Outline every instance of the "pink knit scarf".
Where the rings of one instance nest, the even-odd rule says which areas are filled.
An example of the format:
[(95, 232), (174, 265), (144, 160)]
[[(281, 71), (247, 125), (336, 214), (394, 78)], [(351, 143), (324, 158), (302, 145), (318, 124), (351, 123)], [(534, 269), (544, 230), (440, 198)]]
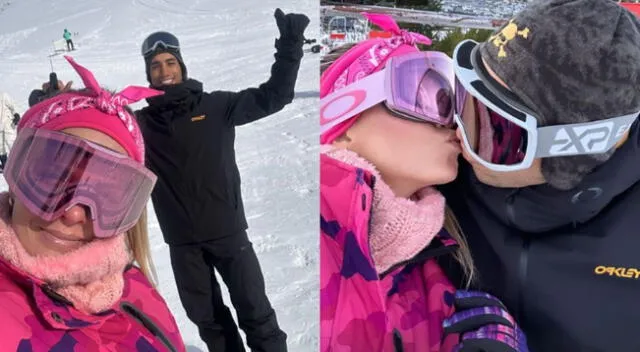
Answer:
[(373, 165), (353, 152), (345, 149), (335, 148), (328, 146), (321, 146), (321, 151), (335, 159), (356, 167), (366, 170), (376, 177), (376, 182), (374, 186), (370, 234), (370, 243), (372, 255), (378, 273), (383, 273), (394, 265), (410, 259), (427, 247), (443, 226), (445, 209), (445, 200), (441, 193), (432, 187), (427, 187), (421, 190), (415, 195), (417, 200), (412, 200), (395, 196), (392, 190), (382, 179), (379, 173)]
[(124, 286), (123, 273), (125, 268), (132, 260), (132, 256), (127, 247), (125, 235), (121, 235), (106, 239), (97, 239), (71, 252), (54, 256), (33, 256), (26, 252), (10, 224), (10, 209), (8, 193), (1, 193), (0, 198), (0, 255), (14, 266), (31, 275), (47, 283), (58, 293), (73, 303), (75, 308), (86, 313), (93, 314), (107, 310), (121, 298)]

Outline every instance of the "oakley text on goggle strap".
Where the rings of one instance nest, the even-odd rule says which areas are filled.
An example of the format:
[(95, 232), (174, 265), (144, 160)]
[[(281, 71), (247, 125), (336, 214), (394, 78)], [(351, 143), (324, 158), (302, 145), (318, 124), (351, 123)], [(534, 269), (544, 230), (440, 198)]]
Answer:
[(156, 181), (156, 176), (143, 166), (127, 156), (67, 134), (39, 129), (23, 129), (14, 143), (4, 174), (10, 189), (16, 197), (30, 212), (46, 221), (54, 221), (74, 205), (82, 205), (88, 208), (93, 224), (95, 235), (102, 238), (124, 233), (135, 225), (145, 208)]
[[(604, 153), (614, 147), (629, 129), (640, 113), (636, 112), (626, 115), (591, 122), (538, 127), (536, 115), (511, 92), (497, 83), (489, 84), (485, 83), (493, 80), (482, 63), (475, 41), (467, 40), (460, 43), (454, 51), (454, 64), (456, 97), (455, 120), (462, 132), (464, 146), (478, 162), (488, 168), (498, 171), (514, 171), (530, 167), (535, 158)], [(522, 139), (509, 142), (519, 147), (518, 152), (523, 154), (522, 158), (512, 159), (516, 162), (506, 164), (498, 163), (489, 156), (495, 154), (478, 152), (492, 147), (481, 147), (482, 143), (495, 144), (495, 138), (503, 139), (515, 135)], [(476, 99), (481, 106), (492, 112), (491, 116), (506, 119), (508, 124), (497, 124), (493, 121), (483, 121), (482, 114), (465, 112), (466, 102), (468, 95)], [(519, 131), (516, 133), (504, 131), (505, 125), (510, 129)]]
[(392, 58), (388, 60), (383, 70), (368, 76), (332, 93), (321, 99), (321, 109), (320, 113), (321, 127), (321, 134), (325, 133), (335, 126), (382, 102), (393, 112), (404, 117), (422, 122), (428, 122), (446, 126), (451, 125), (453, 118), (453, 105), (454, 99), (452, 83), (453, 79), (450, 59), (445, 54), (437, 52), (416, 52)]

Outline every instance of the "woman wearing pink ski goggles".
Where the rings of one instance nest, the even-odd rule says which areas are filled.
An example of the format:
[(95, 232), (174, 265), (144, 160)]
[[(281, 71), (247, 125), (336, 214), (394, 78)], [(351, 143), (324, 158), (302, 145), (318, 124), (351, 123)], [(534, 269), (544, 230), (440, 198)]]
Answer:
[(4, 173), (10, 191), (0, 195), (0, 324), (5, 329), (0, 344), (0, 351), (55, 349), (93, 351), (99, 346), (109, 346), (114, 350), (132, 351), (140, 349), (179, 352), (186, 351), (174, 319), (167, 305), (152, 284), (152, 269), (145, 210), (157, 177), (144, 166), (144, 145), (138, 125), (127, 105), (162, 92), (140, 87), (130, 87), (119, 93), (113, 94), (102, 89), (90, 72), (66, 57), (84, 82), (86, 89), (79, 91), (64, 91), (33, 106), (24, 115), (18, 126), (17, 138), (12, 147)]
[(321, 100), (321, 133), (324, 134), (336, 126), (358, 115), (369, 108), (381, 103), (396, 116), (407, 118), (415, 121), (432, 123), (441, 126), (451, 127), (453, 120), (454, 102), (452, 61), (445, 53), (431, 51), (429, 52), (413, 52), (398, 56), (389, 58), (383, 69), (351, 84), (328, 95)]
[(64, 133), (42, 129), (22, 129), (12, 148), (12, 155), (3, 173), (10, 189), (18, 200), (33, 214), (46, 221), (53, 221), (77, 205), (85, 207), (88, 217), (92, 220), (94, 236), (101, 238), (111, 237), (125, 232), (135, 225), (145, 208), (157, 177), (150, 171), (131, 158), (88, 140)]

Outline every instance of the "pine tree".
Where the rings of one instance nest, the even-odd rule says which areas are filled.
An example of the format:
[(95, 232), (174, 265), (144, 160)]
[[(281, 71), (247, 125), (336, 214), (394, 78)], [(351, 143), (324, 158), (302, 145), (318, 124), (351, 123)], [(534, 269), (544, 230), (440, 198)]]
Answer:
[(452, 58), (453, 52), (457, 44), (463, 40), (467, 39), (471, 39), (478, 42), (482, 42), (487, 40), (493, 32), (491, 30), (479, 29), (469, 29), (465, 31), (459, 27), (448, 32), (446, 36), (440, 40), (434, 41), (428, 50), (440, 51), (445, 53)]
[(425, 10), (432, 11), (440, 11), (442, 7), (442, 0), (396, 0), (395, 3), (396, 7), (401, 8), (408, 8)]

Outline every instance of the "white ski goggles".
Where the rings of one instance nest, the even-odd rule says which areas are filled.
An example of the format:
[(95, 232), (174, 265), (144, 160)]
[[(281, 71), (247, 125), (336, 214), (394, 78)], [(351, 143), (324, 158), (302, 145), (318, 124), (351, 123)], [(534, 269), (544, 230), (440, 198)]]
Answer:
[[(536, 114), (516, 96), (493, 79), (483, 63), (475, 41), (466, 40), (458, 43), (453, 56), (456, 100), (454, 118), (462, 133), (463, 142), (467, 151), (479, 163), (489, 169), (497, 171), (515, 171), (529, 168), (536, 158), (605, 153), (616, 145), (629, 129), (638, 116), (640, 112), (591, 122), (538, 127)], [(465, 113), (466, 109), (475, 107), (475, 113)]]

